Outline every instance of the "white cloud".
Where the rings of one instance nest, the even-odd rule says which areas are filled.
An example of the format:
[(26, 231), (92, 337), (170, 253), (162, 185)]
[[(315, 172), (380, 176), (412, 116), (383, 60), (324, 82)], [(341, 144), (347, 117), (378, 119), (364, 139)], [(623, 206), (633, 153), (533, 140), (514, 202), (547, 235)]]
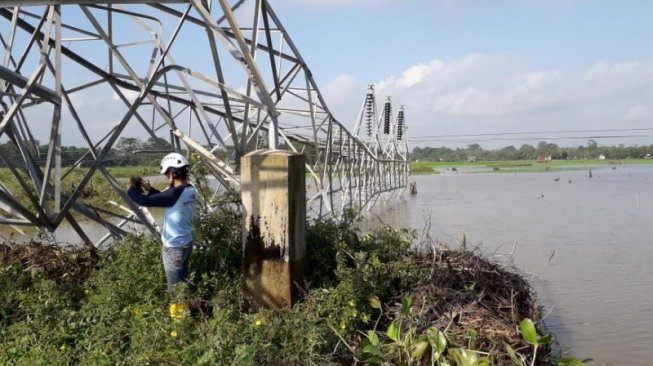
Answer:
[[(134, 102), (138, 97), (140, 93), (137, 91), (121, 88), (119, 88), (124, 97), (130, 102)], [(114, 92), (112, 97), (114, 101), (118, 102), (122, 101), (122, 100), (118, 94)]]
[[(499, 55), (474, 54), (448, 62), (437, 60), (409, 67), (397, 76), (391, 76), (376, 83), (377, 97), (379, 103), (385, 95), (392, 95), (395, 104), (405, 104), (407, 119), (412, 137), (454, 134), (470, 134), (524, 131), (635, 128), (650, 125), (653, 115), (650, 105), (653, 100), (653, 62), (597, 62), (578, 72), (534, 68), (514, 57)], [(343, 119), (342, 115), (351, 116), (361, 106), (366, 88), (351, 77), (341, 76), (324, 89), (327, 102), (337, 118)], [(499, 147), (520, 142), (496, 141), (493, 146)], [(560, 145), (575, 145), (583, 141), (563, 140)], [(625, 144), (646, 143), (641, 141), (627, 140)], [(608, 140), (601, 140), (602, 145), (616, 143)], [(482, 143), (483, 146), (494, 147), (489, 143)], [(433, 141), (430, 145), (442, 143)]]
[(623, 116), (623, 120), (643, 120), (650, 119), (653, 114), (650, 108), (640, 104), (636, 104), (628, 108), (627, 109)]
[[(403, 5), (404, 2), (397, 0), (292, 0), (288, 1), (280, 0), (273, 0), (271, 5), (278, 7), (288, 3), (300, 6), (311, 7), (332, 7), (343, 8), (376, 7), (394, 4)], [(497, 0), (426, 0), (421, 2), (420, 6), (425, 6), (425, 7), (450, 14), (459, 14), (474, 8), (483, 8), (497, 4)], [(575, 4), (579, 0), (537, 0), (532, 2), (543, 11), (551, 12), (566, 8)], [(514, 0), (503, 0), (499, 2), (518, 2)]]
[(366, 91), (366, 86), (359, 83), (354, 77), (344, 74), (337, 77), (323, 88), (320, 89), (323, 96), (334, 117), (347, 127), (351, 129), (354, 125)]

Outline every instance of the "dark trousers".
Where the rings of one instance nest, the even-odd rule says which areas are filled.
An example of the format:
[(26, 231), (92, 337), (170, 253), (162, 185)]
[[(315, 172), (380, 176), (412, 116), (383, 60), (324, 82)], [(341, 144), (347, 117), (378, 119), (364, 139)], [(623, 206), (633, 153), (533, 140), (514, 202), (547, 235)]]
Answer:
[(187, 279), (189, 262), (192, 251), (192, 243), (182, 247), (162, 247), (162, 258), (167, 280), (167, 286), (168, 292), (172, 294), (174, 292), (174, 288), (176, 284)]

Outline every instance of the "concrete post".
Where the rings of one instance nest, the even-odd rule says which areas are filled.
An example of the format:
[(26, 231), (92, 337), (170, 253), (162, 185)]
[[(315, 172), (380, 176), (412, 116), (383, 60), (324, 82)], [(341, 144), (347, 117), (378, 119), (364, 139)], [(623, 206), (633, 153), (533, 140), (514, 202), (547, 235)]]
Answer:
[(241, 195), (244, 208), (243, 239), (245, 282), (246, 292), (255, 306), (274, 308), (290, 307), (298, 301), (304, 283), (304, 274), (303, 270), (306, 252), (306, 236), (305, 232), (306, 212), (305, 181), (305, 159), (303, 155), (288, 151), (263, 149), (244, 155), (241, 159)]

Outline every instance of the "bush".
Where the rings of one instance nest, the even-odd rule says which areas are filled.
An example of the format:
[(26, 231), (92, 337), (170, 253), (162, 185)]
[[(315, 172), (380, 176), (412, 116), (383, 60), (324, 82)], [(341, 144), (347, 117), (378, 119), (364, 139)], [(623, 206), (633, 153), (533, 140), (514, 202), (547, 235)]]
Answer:
[[(540, 336), (529, 321), (521, 320), (528, 337), (516, 333), (518, 319), (498, 312), (494, 319), (507, 319), (505, 325), (513, 338), (504, 340), (505, 347), (494, 343), (498, 338), (471, 324), (460, 321), (441, 334), (450, 317), (455, 318), (455, 309), (480, 307), (483, 297), (501, 299), (504, 291), (512, 304), (514, 298), (521, 310), (508, 312), (519, 317), (531, 316), (532, 304), (528, 284), (516, 275), (498, 270), (495, 264), (484, 261), (470, 251), (441, 251), (425, 254), (409, 252), (416, 235), (410, 230), (385, 227), (361, 236), (351, 212), (342, 221), (324, 220), (307, 224), (307, 288), (303, 299), (292, 308), (275, 311), (250, 307), (243, 292), (241, 226), (242, 214), (237, 193), (229, 192), (213, 200), (213, 209), (206, 208), (199, 213), (194, 230), (195, 246), (191, 259), (189, 282), (179, 286), (177, 298), (170, 298), (167, 292), (158, 239), (145, 236), (132, 236), (96, 257), (84, 249), (74, 251), (39, 245), (0, 245), (0, 365), (67, 365), (71, 364), (152, 365), (166, 364), (225, 365), (334, 365), (358, 363), (416, 364), (421, 361), (465, 363), (484, 353), (479, 361), (511, 362), (518, 364), (550, 359), (546, 353), (550, 336)], [(524, 341), (541, 351), (536, 355), (523, 350)], [(501, 284), (508, 282), (524, 296), (511, 296), (516, 292)], [(168, 307), (175, 303), (172, 316)]]
[[(164, 364), (323, 365), (352, 363), (353, 355), (343, 346), (338, 346), (341, 336), (354, 343), (358, 336), (356, 329), (370, 324), (373, 311), (366, 298), (374, 295), (388, 302), (403, 288), (419, 279), (419, 271), (407, 251), (413, 238), (411, 232), (386, 228), (360, 238), (351, 218), (339, 222), (332, 220), (314, 222), (308, 225), (307, 291), (303, 300), (293, 308), (279, 311), (256, 310), (247, 304), (243, 292), (241, 229), (241, 213), (237, 195), (227, 194), (216, 199), (216, 210), (200, 212), (195, 229), (196, 246), (191, 259), (189, 286), (179, 289), (191, 313), (174, 320), (168, 315), (168, 304), (181, 300), (170, 298), (167, 293), (158, 240), (147, 236), (131, 236), (93, 261), (81, 251), (61, 251), (58, 255), (41, 253), (50, 259), (24, 263), (11, 256), (0, 256), (0, 284), (3, 290), (0, 296), (0, 364)], [(47, 269), (54, 257), (59, 258), (63, 271)]]

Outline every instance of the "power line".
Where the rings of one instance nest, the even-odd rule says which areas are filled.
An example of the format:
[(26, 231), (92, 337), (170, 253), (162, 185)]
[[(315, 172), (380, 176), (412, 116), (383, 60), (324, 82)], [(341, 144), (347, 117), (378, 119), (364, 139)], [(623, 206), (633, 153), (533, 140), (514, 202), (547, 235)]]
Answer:
[(653, 137), (653, 135), (641, 135), (602, 135), (598, 136), (596, 135), (574, 136), (550, 136), (528, 137), (517, 137), (495, 138), (475, 138), (464, 139), (442, 138), (415, 139), (411, 138), (409, 142), (414, 143), (437, 142), (461, 143), (478, 142), (505, 141), (535, 141), (558, 140), (578, 140), (597, 139), (620, 138), (648, 138)]

